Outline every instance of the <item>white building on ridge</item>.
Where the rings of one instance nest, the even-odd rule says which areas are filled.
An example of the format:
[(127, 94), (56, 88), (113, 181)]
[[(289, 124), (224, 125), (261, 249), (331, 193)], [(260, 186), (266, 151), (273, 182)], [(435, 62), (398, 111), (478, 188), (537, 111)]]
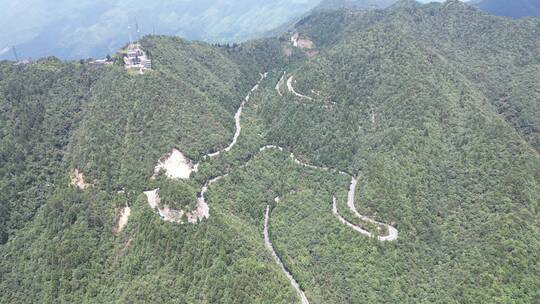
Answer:
[(137, 43), (133, 43), (128, 46), (127, 52), (123, 59), (124, 59), (125, 69), (138, 69), (141, 74), (146, 70), (151, 70), (152, 66), (151, 60), (147, 57), (146, 53), (143, 51), (141, 46)]

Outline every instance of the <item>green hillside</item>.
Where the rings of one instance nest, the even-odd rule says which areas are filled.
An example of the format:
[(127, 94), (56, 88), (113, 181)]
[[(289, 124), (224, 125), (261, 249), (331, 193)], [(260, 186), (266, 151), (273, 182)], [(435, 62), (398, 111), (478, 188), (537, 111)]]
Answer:
[[(540, 110), (538, 90), (532, 84), (538, 77), (538, 67), (540, 63), (540, 48), (539, 50), (540, 22), (536, 19), (527, 19), (516, 21), (490, 16), (458, 1), (451, 1), (441, 4), (421, 5), (412, 1), (401, 1), (384, 12), (378, 11), (359, 12), (339, 11), (314, 15), (299, 24), (299, 31), (310, 37), (316, 44), (324, 47), (333, 45), (373, 26), (382, 22), (392, 27), (389, 31), (395, 32), (394, 28), (398, 28), (409, 42), (414, 42), (421, 48), (432, 53), (430, 57), (438, 57), (448, 62), (450, 66), (469, 80), (489, 101), (497, 112), (516, 128), (521, 135), (536, 149), (540, 149), (539, 143), (540, 121), (537, 114)], [(520, 92), (530, 97), (519, 96)]]
[[(85, 62), (62, 62), (51, 58), (23, 67), (7, 62), (0, 63), (0, 242), (0, 303), (298, 303), (303, 293), (310, 303), (532, 303), (540, 297), (540, 156), (540, 92), (536, 85), (540, 79), (539, 21), (535, 19), (513, 20), (489, 16), (457, 1), (424, 5), (402, 0), (388, 9), (371, 11), (342, 10), (316, 13), (301, 20), (294, 29), (277, 37), (221, 46), (162, 36), (147, 36), (140, 42), (152, 60), (153, 68), (142, 75), (125, 70), (120, 64), (98, 67)], [(188, 179), (173, 180), (162, 174), (152, 180), (155, 164), (175, 147), (198, 166)], [(172, 223), (157, 214), (164, 205), (193, 212), (204, 199), (209, 206), (209, 217), (197, 223)], [(163, 204), (152, 209), (144, 192), (158, 188)], [(126, 227), (118, 229), (121, 209), (131, 207)], [(84, 188), (71, 185), (75, 169), (84, 175)], [(350, 192), (351, 179), (359, 181), (355, 191)], [(290, 39), (296, 36), (302, 42), (295, 48)], [(271, 248), (264, 241), (266, 227)]]
[[(538, 283), (530, 280), (538, 274), (538, 262), (534, 261), (538, 245), (538, 170), (539, 160), (537, 152), (521, 138), (488, 101), (488, 97), (447, 58), (424, 46), (423, 41), (413, 36), (404, 19), (400, 22), (394, 16), (337, 44), (306, 64), (293, 71), (298, 82), (297, 90), (301, 92), (320, 91), (312, 106), (299, 106), (284, 98), (278, 106), (271, 100), (261, 114), (267, 118), (271, 138), (317, 164), (327, 164), (358, 173), (364, 182), (359, 194), (364, 214), (377, 214), (380, 221), (397, 223), (402, 246), (386, 247), (374, 253), (362, 247), (327, 255), (336, 244), (329, 244), (310, 256), (319, 259), (341, 256), (336, 264), (350, 270), (350, 280), (331, 280), (323, 285), (314, 278), (332, 271), (333, 262), (308, 265), (302, 268), (312, 285), (305, 289), (320, 291), (311, 297), (321, 302), (371, 302), (375, 303), (424, 301), (429, 303), (468, 302), (484, 303), (503, 302), (507, 299), (522, 303), (530, 303), (538, 295), (530, 292)], [(313, 235), (310, 225), (305, 225), (301, 243), (288, 237), (294, 228), (283, 228), (283, 242), (298, 260), (307, 259), (301, 250), (325, 234)], [(362, 261), (370, 260), (368, 272), (360, 261), (344, 263), (362, 255)], [(337, 103), (332, 109), (324, 110), (321, 105), (330, 101)], [(408, 12), (398, 11), (401, 16), (409, 17)], [(506, 250), (512, 252), (512, 260), (507, 255)], [(537, 100), (528, 100), (537, 107)]]
[[(232, 116), (257, 75), (245, 75), (232, 60), (207, 44), (188, 43), (179, 39), (158, 37), (145, 39), (142, 43), (153, 57), (155, 70), (142, 76), (128, 75), (122, 67), (114, 66), (91, 70), (76, 64), (43, 61), (18, 71), (5, 62), (10, 77), (32, 77), (39, 71), (56, 68), (58, 74), (70, 67), (98, 78), (85, 88), (87, 96), (80, 96), (77, 126), (73, 132), (61, 135), (70, 141), (60, 152), (61, 167), (49, 169), (59, 171), (44, 199), (45, 203), (30, 223), (16, 233), (2, 249), (4, 258), (1, 266), (2, 280), (2, 301), (31, 302), (109, 302), (114, 299), (123, 302), (136, 297), (141, 301), (166, 302), (173, 298), (182, 298), (187, 302), (221, 299), (226, 302), (266, 300), (290, 302), (294, 294), (287, 289), (286, 280), (277, 275), (272, 280), (262, 280), (267, 274), (278, 271), (267, 256), (256, 232), (237, 225), (235, 220), (214, 216), (211, 222), (189, 227), (164, 224), (141, 199), (142, 192), (152, 185), (149, 180), (154, 162), (173, 147), (178, 147), (194, 158), (226, 143), (233, 133)], [(130, 219), (133, 224), (124, 234), (116, 236), (113, 232), (115, 209), (127, 203), (135, 210)], [(92, 189), (84, 192), (69, 186), (68, 173), (74, 167), (84, 172), (86, 180), (94, 181)], [(57, 101), (45, 99), (48, 93), (36, 88), (37, 98), (28, 94), (28, 107), (37, 107), (36, 102), (43, 99), (45, 109), (53, 111)], [(20, 200), (17, 194), (7, 198), (14, 218), (20, 212), (32, 216), (31, 211), (17, 204)], [(25, 158), (12, 160), (14, 166), (42, 166), (39, 162)], [(11, 93), (16, 93), (17, 87), (7, 87), (1, 102), (7, 106)], [(159, 286), (168, 287), (177, 286), (166, 295), (152, 290)], [(66, 119), (53, 117), (49, 125), (61, 127)], [(21, 178), (36, 179), (33, 172), (25, 172)], [(25, 223), (15, 223), (8, 228), (17, 228)], [(29, 246), (33, 249), (21, 251), (21, 246)], [(70, 89), (59, 80), (62, 90)], [(10, 171), (2, 176), (9, 182)], [(223, 284), (222, 291), (213, 282)], [(127, 189), (124, 194), (116, 193), (121, 189)], [(12, 133), (20, 129), (13, 125)], [(19, 120), (28, 118), (19, 114)], [(201, 123), (208, 127), (198, 128)]]
[(0, 92), (0, 159), (2, 160), (0, 190), (0, 243), (5, 243), (11, 231), (22, 226), (30, 219), (51, 193), (55, 182), (67, 172), (67, 165), (63, 160), (70, 138), (78, 127), (82, 118), (82, 112), (90, 95), (90, 89), (105, 73), (83, 65), (72, 63), (64, 63), (52, 58), (42, 60), (28, 69), (20, 69), (7, 62), (0, 63)]

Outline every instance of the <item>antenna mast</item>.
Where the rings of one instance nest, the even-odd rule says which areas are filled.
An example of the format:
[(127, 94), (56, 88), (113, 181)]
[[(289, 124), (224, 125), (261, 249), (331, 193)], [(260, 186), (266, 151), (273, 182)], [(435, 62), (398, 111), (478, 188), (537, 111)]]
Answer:
[(133, 44), (133, 40), (131, 31), (131, 27), (132, 26), (128, 25), (129, 38), (129, 42), (131, 46)]
[(135, 17), (136, 33), (137, 42), (139, 42), (140, 38), (140, 32), (138, 22), (136, 17)]
[(14, 52), (15, 60), (18, 62), (19, 61), (15, 46), (12, 46), (13, 54)]

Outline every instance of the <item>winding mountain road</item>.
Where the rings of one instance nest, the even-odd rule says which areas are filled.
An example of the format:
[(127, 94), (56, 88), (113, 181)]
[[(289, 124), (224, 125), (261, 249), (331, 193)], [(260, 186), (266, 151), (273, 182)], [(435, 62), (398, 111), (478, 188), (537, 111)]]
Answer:
[[(327, 171), (351, 177), (351, 182), (348, 193), (347, 205), (354, 215), (363, 221), (377, 225), (387, 227), (389, 233), (385, 236), (376, 236), (377, 240), (382, 241), (395, 241), (398, 237), (398, 230), (387, 224), (381, 223), (359, 213), (356, 208), (355, 201), (355, 193), (358, 180), (346, 172), (327, 167), (320, 167), (305, 163), (297, 159), (293, 153), (290, 153), (291, 160), (296, 164), (310, 169)], [(309, 304), (308, 300), (304, 292), (292, 275), (284, 266), (276, 252), (271, 242), (269, 235), (269, 225), (270, 209), (267, 205), (265, 216), (264, 229), (263, 235), (266, 248), (271, 252), (274, 259), (299, 295), (303, 304)], [(242, 102), (234, 117), (236, 129), (231, 143), (224, 149), (208, 154), (202, 157), (203, 161), (218, 156), (223, 153), (229, 152), (236, 144), (241, 133), (241, 117), (244, 106), (250, 100), (251, 94), (257, 90), (260, 84), (266, 77), (267, 73), (261, 75), (259, 82), (250, 91)], [(368, 237), (375, 238), (374, 234), (348, 221), (339, 214), (336, 197), (333, 197), (333, 201), (332, 212), (340, 222), (348, 226), (359, 233)], [(229, 173), (213, 178), (205, 182), (198, 197), (198, 208), (203, 210), (209, 215), (209, 208), (205, 198), (205, 195), (209, 188), (209, 186), (227, 176)], [(293, 76), (287, 80), (287, 86), (290, 92), (299, 97), (311, 100), (313, 98), (297, 93), (292, 86)], [(259, 153), (266, 150), (275, 149), (285, 153), (285, 148), (274, 145), (265, 145), (260, 148)], [(277, 93), (282, 96), (279, 87), (285, 76), (285, 72), (276, 86)], [(150, 191), (146, 193), (151, 199), (151, 195), (155, 195), (155, 192)], [(197, 163), (194, 168), (197, 170), (200, 163)], [(279, 203), (279, 198), (276, 198), (276, 203)], [(248, 161), (243, 166), (247, 165)]]
[[(355, 215), (357, 217), (363, 221), (368, 222), (374, 224), (378, 226), (385, 226), (388, 230), (388, 236), (377, 236), (378, 241), (393, 241), (397, 240), (398, 236), (398, 230), (392, 226), (387, 224), (381, 223), (359, 213), (356, 208), (355, 203), (355, 192), (358, 180), (353, 177), (352, 178), (348, 194), (347, 204), (349, 208)], [(374, 235), (370, 233), (366, 234), (370, 237), (374, 237)]]
[[(295, 90), (293, 85), (294, 79), (293, 80), (294, 75), (293, 75), (288, 78), (287, 83), (287, 87), (289, 92), (302, 99), (305, 99), (310, 101), (314, 101), (315, 99), (313, 98), (299, 93)], [(336, 102), (329, 100), (318, 106), (320, 106), (326, 109), (333, 109), (337, 104)], [(276, 86), (276, 90), (277, 90), (279, 95), (282, 96), (282, 95), (279, 89), (282, 79), (281, 79)], [(305, 106), (309, 105), (313, 105), (313, 103), (300, 103)]]
[(299, 93), (296, 91), (295, 90), (293, 86), (293, 80), (294, 74), (292, 77), (291, 75), (287, 81), (287, 86), (289, 91), (298, 97), (310, 100), (312, 100), (314, 99), (310, 97)]
[[(355, 195), (358, 179), (343, 171), (339, 171), (335, 169), (327, 167), (318, 167), (298, 160), (292, 152), (290, 155), (291, 160), (296, 164), (308, 168), (318, 170), (327, 171), (351, 177), (351, 182), (348, 193), (347, 205), (356, 217), (363, 221), (379, 226), (383, 226), (387, 228), (389, 233), (385, 236), (377, 236), (378, 241), (395, 241), (398, 237), (398, 230), (394, 227), (384, 223), (379, 222), (359, 213), (356, 208), (355, 201)], [(333, 208), (333, 212), (340, 222), (352, 228), (356, 231), (366, 236), (373, 238), (375, 235), (368, 231), (363, 229), (358, 226), (351, 223), (342, 217), (337, 210), (337, 200), (334, 196)], [(283, 152), (286, 149), (275, 145), (267, 145), (260, 148), (259, 152), (271, 149), (276, 149)]]
[(284, 71), (282, 76), (279, 80), (275, 87), (276, 90), (279, 96), (283, 96), (283, 94), (282, 94), (280, 89), (281, 85), (282, 84), (286, 74), (286, 71)]
[[(239, 108), (235, 114), (235, 133), (231, 142), (227, 147), (222, 150), (217, 151), (203, 156), (203, 160), (205, 160), (218, 156), (222, 153), (229, 152), (236, 144), (239, 137), (241, 133), (241, 116), (243, 109), (245, 105), (250, 99), (252, 93), (256, 91), (259, 87), (260, 83), (267, 77), (267, 73), (263, 73), (265, 74), (260, 74), (260, 79), (254, 87), (250, 91), (242, 102)], [(209, 209), (208, 205), (205, 198), (205, 195), (208, 190), (209, 186), (214, 183), (227, 176), (229, 174), (224, 174), (226, 175), (219, 176), (209, 180), (205, 183), (202, 189), (198, 198), (197, 198), (199, 206), (205, 206)], [(196, 168), (197, 170), (200, 163), (197, 163)]]
[[(377, 236), (378, 241), (395, 241), (398, 237), (398, 230), (390, 225), (379, 222), (361, 214), (357, 211), (355, 203), (355, 192), (357, 184), (357, 179), (345, 172), (326, 167), (318, 167), (298, 160), (292, 152), (289, 157), (297, 164), (308, 168), (326, 171), (331, 171), (343, 175), (351, 176), (351, 182), (348, 194), (347, 204), (352, 213), (361, 220), (379, 226), (383, 226), (387, 227), (389, 233), (385, 236)], [(218, 156), (223, 153), (229, 152), (236, 144), (241, 133), (241, 117), (245, 104), (250, 100), (251, 94), (257, 90), (260, 84), (266, 77), (268, 73), (260, 74), (260, 79), (257, 84), (253, 87), (242, 102), (239, 108), (235, 114), (235, 132), (232, 141), (226, 148), (203, 156), (203, 161)], [(198, 208), (204, 211), (208, 215), (209, 208), (205, 198), (205, 195), (210, 185), (229, 175), (227, 174), (213, 178), (207, 181), (202, 188), (198, 200)], [(360, 233), (369, 237), (375, 237), (375, 235), (349, 222), (340, 215), (337, 209), (336, 199), (334, 198), (333, 212), (341, 222), (346, 224)], [(310, 99), (309, 97), (296, 93), (292, 85), (293, 75), (287, 81), (288, 90), (298, 96)], [(277, 149), (283, 152), (285, 149), (281, 147), (273, 145), (265, 145), (258, 150), (260, 152), (270, 149)], [(280, 83), (284, 78), (285, 72), (275, 89), (280, 93), (279, 88)], [(195, 172), (200, 164), (200, 163), (195, 164)]]
[[(210, 209), (205, 199), (205, 195), (210, 185), (227, 176), (227, 174), (206, 181), (200, 192), (200, 194), (197, 198), (197, 207), (194, 211), (187, 213), (182, 210), (174, 210), (167, 207), (159, 207), (159, 197), (158, 193), (159, 189), (143, 192), (146, 194), (150, 207), (158, 212), (161, 218), (166, 221), (180, 223), (182, 215), (187, 214), (189, 223), (196, 223), (204, 218), (208, 218)], [(202, 156), (203, 161), (216, 157), (223, 153), (228, 152), (235, 146), (241, 133), (241, 125), (240, 120), (243, 109), (246, 103), (250, 100), (251, 94), (257, 90), (261, 82), (267, 75), (267, 73), (263, 74), (260, 74), (260, 79), (245, 97), (235, 115), (235, 131), (231, 143), (225, 148), (212, 153)], [(200, 165), (200, 161), (193, 166), (193, 171), (197, 172)]]
[[(291, 284), (298, 294), (301, 299), (301, 304), (310, 304), (304, 292), (298, 283), (294, 278), (291, 273), (287, 270), (279, 257), (270, 239), (269, 234), (269, 228), (270, 206), (267, 206), (265, 213), (264, 230), (264, 234), (263, 232), (264, 238), (265, 246), (271, 253), (276, 263), (281, 269), (283, 273), (285, 273)], [(279, 198), (276, 198), (276, 201), (279, 201)]]
[[(243, 100), (234, 117), (235, 121), (235, 133), (231, 142), (226, 148), (217, 151), (203, 156), (203, 161), (218, 156), (222, 153), (229, 152), (236, 144), (239, 137), (241, 133), (241, 116), (245, 105), (250, 99), (252, 93), (258, 90), (261, 81), (265, 79), (268, 73), (263, 73), (265, 74), (260, 74), (260, 79), (254, 87), (250, 91)], [(195, 166), (198, 168), (199, 163)]]

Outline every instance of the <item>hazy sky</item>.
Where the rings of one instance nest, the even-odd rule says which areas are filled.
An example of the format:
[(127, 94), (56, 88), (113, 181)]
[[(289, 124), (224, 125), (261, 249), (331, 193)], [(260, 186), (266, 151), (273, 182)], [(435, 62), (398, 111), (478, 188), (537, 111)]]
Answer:
[[(443, 2), (446, 0), (417, 0), (417, 1), (425, 3), (434, 2)], [(465, 2), (471, 1), (469, 0), (459, 0)], [(511, 1), (513, 0), (509, 0), (507, 1)]]
[[(134, 24), (137, 19), (142, 35), (153, 33), (179, 36), (184, 38), (214, 42), (228, 42), (244, 40), (259, 36), (308, 11), (322, 0), (0, 0), (0, 47), (0, 59), (14, 59), (10, 46), (16, 46), (20, 57), (41, 57), (51, 55), (66, 59), (74, 59), (90, 57), (100, 57), (114, 52), (128, 41), (130, 28), (134, 37)], [(430, 0), (419, 0), (424, 3)]]
[(308, 11), (318, 4), (321, 0), (0, 0), (0, 47), (0, 59), (14, 57), (8, 49), (15, 44), (21, 57), (38, 57), (53, 55), (68, 59), (102, 56), (114, 52), (128, 41), (129, 26), (134, 33), (136, 19), (142, 35), (151, 33), (173, 35), (191, 39), (219, 42), (244, 40), (259, 36)]

